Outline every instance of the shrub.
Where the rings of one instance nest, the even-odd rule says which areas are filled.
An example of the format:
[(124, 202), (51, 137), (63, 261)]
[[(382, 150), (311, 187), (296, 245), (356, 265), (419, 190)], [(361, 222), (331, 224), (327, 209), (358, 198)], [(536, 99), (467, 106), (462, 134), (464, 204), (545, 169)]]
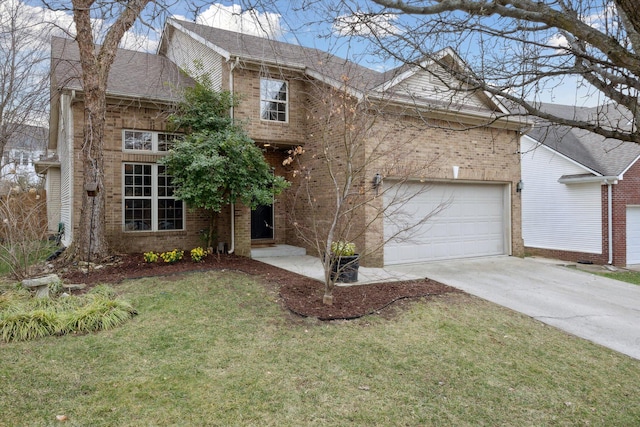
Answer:
[(198, 247), (191, 250), (190, 253), (192, 261), (197, 263), (198, 262), (202, 262), (205, 257), (207, 256), (207, 253), (202, 247)]
[(334, 255), (339, 256), (353, 256), (355, 253), (355, 244), (351, 242), (341, 241), (336, 242), (332, 242), (331, 246), (331, 250)]
[(182, 259), (185, 252), (174, 249), (173, 251), (160, 253), (160, 257), (164, 260), (165, 263), (174, 263)]
[(144, 259), (145, 263), (153, 263), (157, 262), (159, 258), (158, 254), (157, 254), (152, 251), (150, 252), (145, 252), (144, 255)]
[(55, 250), (53, 246), (47, 239), (46, 204), (46, 199), (36, 191), (15, 194), (12, 192), (0, 198), (0, 267), (0, 274), (9, 273), (18, 280), (30, 276), (30, 265), (43, 260)]

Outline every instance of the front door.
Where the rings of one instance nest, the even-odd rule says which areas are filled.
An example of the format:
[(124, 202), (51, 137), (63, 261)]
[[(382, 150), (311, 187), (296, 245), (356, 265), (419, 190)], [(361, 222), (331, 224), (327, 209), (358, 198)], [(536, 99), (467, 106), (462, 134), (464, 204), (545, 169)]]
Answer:
[(261, 205), (251, 212), (251, 240), (266, 239), (274, 239), (273, 205)]

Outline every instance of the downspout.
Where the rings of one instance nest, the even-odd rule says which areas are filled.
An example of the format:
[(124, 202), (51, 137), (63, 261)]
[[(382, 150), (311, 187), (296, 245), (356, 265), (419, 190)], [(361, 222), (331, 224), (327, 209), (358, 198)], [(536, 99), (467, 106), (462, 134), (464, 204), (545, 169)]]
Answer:
[[(231, 240), (230, 247), (228, 251), (229, 254), (233, 254), (235, 250), (235, 204), (232, 202), (230, 205), (230, 212), (231, 236)], [(233, 95), (234, 91), (234, 87), (233, 72), (238, 63), (240, 58), (236, 57), (234, 62), (230, 62), (229, 83), (229, 92)], [(233, 121), (234, 118), (234, 107), (235, 106), (231, 105), (230, 112), (230, 116)]]
[(612, 222), (612, 183), (608, 180), (604, 182), (606, 182), (607, 186), (607, 197), (608, 201), (607, 208), (608, 230), (608, 264), (612, 266), (613, 260), (613, 244), (612, 240), (613, 236)]

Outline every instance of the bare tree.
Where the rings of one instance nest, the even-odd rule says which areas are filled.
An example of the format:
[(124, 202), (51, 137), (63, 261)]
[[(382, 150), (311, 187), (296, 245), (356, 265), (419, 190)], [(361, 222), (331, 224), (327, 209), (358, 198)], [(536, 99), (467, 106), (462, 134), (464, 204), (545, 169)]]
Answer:
[[(321, 258), (324, 271), (324, 304), (333, 304), (333, 288), (344, 272), (353, 269), (360, 261), (381, 265), (383, 247), (392, 240), (406, 238), (446, 207), (448, 201), (444, 200), (435, 209), (407, 218), (403, 208), (412, 199), (430, 189), (429, 183), (423, 183), (419, 191), (405, 192), (401, 187), (409, 181), (416, 182), (432, 173), (431, 169), (437, 156), (430, 153), (427, 158), (414, 157), (410, 135), (426, 127), (425, 123), (411, 106), (407, 109), (395, 107), (383, 98), (374, 102), (370, 98), (354, 95), (353, 82), (344, 74), (341, 87), (333, 87), (314, 81), (308, 81), (309, 91), (307, 95), (309, 100), (308, 119), (314, 126), (305, 146), (292, 149), (283, 163), (289, 167), (293, 184), (289, 194), (287, 211), (298, 238)], [(383, 229), (384, 216), (392, 216), (398, 225), (392, 231)], [(345, 257), (342, 250), (353, 243), (358, 255)]]
[(80, 212), (76, 237), (65, 255), (70, 258), (87, 257), (91, 259), (101, 259), (110, 253), (105, 236), (105, 200), (104, 163), (103, 154), (106, 108), (107, 82), (111, 67), (115, 59), (119, 45), (128, 40), (132, 35), (131, 31), (136, 23), (150, 31), (152, 23), (158, 23), (166, 10), (167, 5), (163, 2), (157, 3), (146, 0), (128, 0), (120, 2), (113, 2), (98, 0), (73, 0), (69, 3), (57, 0), (42, 0), (45, 8), (55, 14), (72, 15), (74, 28), (66, 29), (67, 34), (73, 37), (78, 44), (81, 70), (82, 99), (84, 110), (83, 125), (83, 141), (80, 151), (83, 166), (82, 170), (84, 189), (98, 190), (90, 192), (96, 197), (89, 196), (89, 191), (84, 191), (82, 197), (82, 207)]
[[(640, 10), (632, 0), (495, 0), (427, 0), (407, 2), (396, 0), (371, 0), (366, 12), (347, 1), (340, 2), (352, 29), (368, 28), (369, 36), (385, 54), (410, 65), (419, 66), (425, 58), (433, 58), (433, 51), (443, 45), (449, 45), (461, 52), (475, 74), (461, 70), (452, 69), (459, 79), (468, 83), (467, 89), (480, 89), (508, 100), (519, 106), (516, 110), (535, 115), (556, 123), (586, 129), (606, 137), (640, 143), (638, 96), (640, 87)], [(539, 96), (543, 90), (549, 91), (572, 79), (588, 88), (588, 96), (598, 97), (600, 106), (612, 101), (619, 107), (615, 120), (611, 120), (610, 108), (604, 108), (588, 116), (573, 115), (561, 116), (552, 114), (543, 108)], [(381, 22), (381, 17), (390, 18)]]
[(49, 97), (47, 89), (48, 81), (48, 39), (32, 15), (28, 6), (17, 0), (8, 0), (0, 3), (0, 159), (6, 146), (11, 140), (20, 139), (32, 140), (33, 136), (28, 134), (29, 125), (45, 123)]

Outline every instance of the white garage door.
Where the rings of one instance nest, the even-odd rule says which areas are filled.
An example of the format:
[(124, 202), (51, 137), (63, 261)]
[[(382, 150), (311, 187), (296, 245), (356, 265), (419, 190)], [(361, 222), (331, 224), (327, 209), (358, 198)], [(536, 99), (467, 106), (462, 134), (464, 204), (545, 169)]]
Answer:
[[(446, 184), (434, 183), (428, 184), (413, 183), (394, 186), (390, 184), (385, 186), (385, 241), (384, 254), (385, 264), (393, 264), (506, 254), (508, 250), (507, 238), (509, 205), (506, 200), (507, 196), (504, 185), (480, 184)], [(417, 224), (432, 212), (437, 212), (422, 224)]]
[(626, 254), (627, 264), (640, 264), (640, 206), (628, 206), (626, 210)]

